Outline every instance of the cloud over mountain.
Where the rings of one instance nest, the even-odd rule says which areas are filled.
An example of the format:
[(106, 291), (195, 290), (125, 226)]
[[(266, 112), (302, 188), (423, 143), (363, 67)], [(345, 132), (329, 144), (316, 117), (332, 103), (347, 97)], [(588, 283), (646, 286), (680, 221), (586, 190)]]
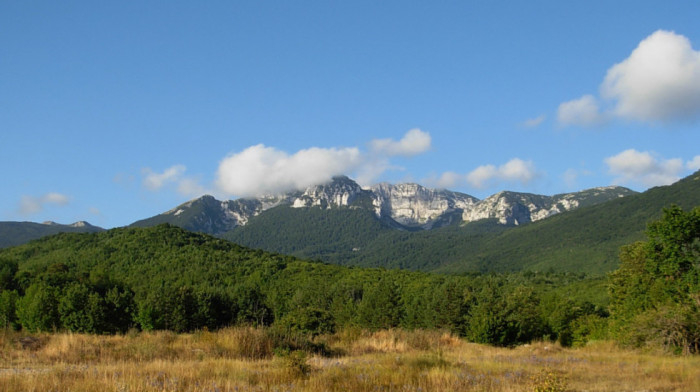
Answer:
[(329, 182), (335, 175), (354, 174), (363, 182), (370, 182), (387, 170), (393, 168), (389, 160), (393, 156), (411, 157), (429, 150), (431, 146), (431, 135), (419, 129), (410, 129), (400, 140), (386, 139), (376, 139), (369, 142), (370, 151), (364, 152), (357, 147), (333, 148), (324, 148), (314, 147), (297, 151), (291, 154), (281, 150), (261, 144), (249, 147), (239, 152), (232, 153), (220, 162), (216, 177), (216, 187), (228, 195), (243, 197), (256, 196), (304, 189), (310, 186)]

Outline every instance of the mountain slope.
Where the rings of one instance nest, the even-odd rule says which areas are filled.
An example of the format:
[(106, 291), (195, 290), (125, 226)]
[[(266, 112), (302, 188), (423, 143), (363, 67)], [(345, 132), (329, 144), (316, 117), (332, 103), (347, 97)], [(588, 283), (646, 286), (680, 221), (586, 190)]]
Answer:
[[(669, 186), (654, 188), (640, 194), (614, 198), (606, 202), (595, 204), (595, 200), (588, 205), (572, 211), (561, 213), (540, 221), (516, 227), (502, 225), (496, 218), (420, 231), (393, 230), (384, 225), (367, 225), (371, 217), (364, 216), (366, 227), (355, 221), (358, 217), (347, 212), (341, 217), (336, 210), (297, 211), (283, 206), (267, 219), (265, 214), (252, 218), (248, 225), (239, 227), (224, 235), (226, 239), (242, 244), (305, 257), (319, 258), (325, 261), (347, 265), (425, 270), (445, 272), (500, 272), (524, 270), (582, 272), (599, 275), (617, 268), (619, 248), (623, 245), (642, 239), (647, 223), (661, 216), (663, 208), (676, 204), (686, 209), (700, 205), (700, 173), (696, 174)], [(496, 206), (519, 205), (512, 202), (512, 198), (527, 199), (522, 205), (541, 203), (541, 196), (503, 192), (494, 197)], [(589, 199), (602, 196), (599, 190), (589, 190)], [(358, 228), (345, 230), (339, 237), (343, 225)], [(560, 200), (565, 196), (554, 196), (553, 200)]]
[(0, 248), (8, 247), (23, 244), (35, 239), (62, 232), (97, 232), (105, 230), (86, 222), (82, 221), (67, 225), (59, 224), (52, 222), (39, 223), (29, 222), (15, 222), (9, 221), (7, 222), (0, 222)]
[(517, 225), (539, 220), (582, 206), (636, 193), (623, 187), (598, 188), (586, 191), (552, 196), (546, 196), (512, 192), (502, 192), (483, 200), (461, 193), (444, 190), (429, 189), (417, 184), (380, 184), (365, 190), (348, 177), (335, 177), (331, 183), (310, 187), (303, 191), (251, 199), (219, 201), (209, 195), (190, 201), (162, 214), (136, 222), (131, 226), (146, 227), (164, 223), (168, 223), (191, 230), (216, 235), (221, 235), (238, 227), (244, 226), (258, 216), (267, 214), (270, 209), (281, 205), (308, 211), (312, 208), (331, 210), (349, 208), (362, 209), (373, 212), (376, 218), (396, 228), (410, 230), (429, 230), (456, 223), (469, 222), (485, 219), (496, 219), (503, 225)]

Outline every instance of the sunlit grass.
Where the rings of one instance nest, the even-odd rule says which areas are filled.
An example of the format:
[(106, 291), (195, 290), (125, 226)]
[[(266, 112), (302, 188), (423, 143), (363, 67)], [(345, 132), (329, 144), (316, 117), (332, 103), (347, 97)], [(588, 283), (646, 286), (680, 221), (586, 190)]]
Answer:
[(468, 343), (449, 334), (435, 331), (410, 331), (396, 330), (372, 332), (357, 330), (345, 330), (331, 336), (322, 336), (317, 343), (325, 343), (329, 354), (324, 356), (296, 351), (279, 351), (279, 344), (269, 330), (249, 328), (230, 328), (219, 331), (177, 335), (169, 332), (137, 333), (115, 336), (68, 334), (23, 335), (10, 332), (0, 333), (0, 391), (29, 391), (305, 391), (691, 391), (700, 390), (700, 358), (623, 350), (608, 342), (600, 342), (576, 349), (563, 348), (549, 342), (540, 342), (509, 349)]

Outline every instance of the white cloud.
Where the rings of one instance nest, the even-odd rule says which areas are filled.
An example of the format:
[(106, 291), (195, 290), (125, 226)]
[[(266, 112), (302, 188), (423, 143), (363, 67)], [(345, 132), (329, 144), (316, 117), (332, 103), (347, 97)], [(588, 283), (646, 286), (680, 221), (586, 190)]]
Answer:
[(276, 194), (293, 190), (302, 190), (310, 186), (330, 182), (335, 175), (352, 175), (361, 185), (369, 185), (387, 170), (400, 170), (401, 168), (392, 164), (390, 158), (396, 156), (412, 157), (428, 150), (431, 145), (431, 137), (429, 133), (416, 129), (411, 129), (398, 141), (391, 139), (376, 139), (369, 142), (369, 152), (362, 152), (358, 147), (338, 148), (322, 148), (314, 147), (298, 151), (292, 154), (260, 144), (229, 155), (220, 162), (216, 178), (216, 187), (223, 193), (240, 197), (251, 197), (266, 194)]
[(144, 168), (142, 172), (144, 176), (142, 184), (148, 189), (152, 191), (157, 191), (167, 184), (177, 182), (185, 172), (186, 167), (182, 165), (176, 165), (166, 169), (161, 173), (153, 172), (153, 170), (149, 168)]
[(676, 158), (667, 160), (655, 157), (651, 152), (640, 152), (634, 149), (628, 149), (614, 156), (607, 158), (603, 161), (607, 164), (609, 172), (617, 177), (612, 182), (616, 184), (632, 184), (637, 183), (648, 187), (664, 185), (667, 185), (679, 180), (684, 168), (682, 159)]
[(535, 128), (542, 124), (546, 118), (546, 116), (545, 115), (541, 115), (535, 118), (529, 119), (528, 119), (522, 122), (521, 125), (522, 126), (526, 128)]
[(593, 126), (605, 123), (605, 116), (600, 112), (599, 105), (595, 97), (591, 95), (585, 95), (578, 99), (565, 102), (559, 105), (557, 114), (557, 118), (560, 125), (567, 126), (573, 125), (578, 126)]
[(330, 181), (333, 176), (347, 173), (356, 169), (361, 163), (361, 154), (357, 148), (344, 148), (340, 149), (330, 148), (311, 148), (299, 151), (292, 155), (274, 148), (260, 144), (248, 148), (239, 153), (235, 153), (223, 159), (220, 163), (217, 175), (217, 186), (226, 193), (244, 197), (278, 193), (324, 183)]
[(197, 180), (193, 178), (184, 176), (186, 169), (185, 165), (175, 165), (165, 169), (162, 173), (155, 172), (149, 168), (142, 169), (143, 178), (142, 183), (144, 187), (151, 191), (158, 191), (167, 185), (174, 184), (179, 194), (186, 196), (196, 196), (201, 195), (207, 192), (205, 188), (199, 184)]
[(697, 119), (700, 115), (700, 52), (694, 51), (688, 38), (669, 31), (658, 30), (641, 42), (628, 58), (610, 68), (601, 87), (601, 93), (604, 98), (616, 100), (615, 114), (622, 117), (642, 121), (668, 121)]
[(52, 205), (63, 206), (68, 204), (70, 200), (68, 196), (59, 193), (51, 192), (38, 197), (26, 195), (22, 196), (18, 211), (22, 215), (29, 215), (37, 213), (43, 210), (48, 205)]
[(686, 163), (686, 166), (688, 170), (690, 170), (695, 171), (700, 170), (700, 155), (696, 156), (691, 160)]
[(458, 185), (466, 181), (466, 176), (464, 175), (453, 172), (445, 172), (439, 177), (435, 183), (436, 187), (441, 188), (447, 189)]
[(466, 175), (466, 181), (472, 186), (478, 188), (484, 188), (495, 185), (498, 182), (519, 182), (523, 184), (527, 184), (535, 178), (537, 174), (534, 164), (530, 161), (524, 161), (517, 157), (498, 167), (491, 165), (484, 165), (477, 168)]
[(410, 129), (401, 140), (397, 141), (390, 139), (376, 139), (371, 141), (370, 144), (371, 150), (376, 153), (390, 157), (393, 156), (406, 156), (408, 157), (420, 154), (430, 149), (431, 145), (431, 138), (430, 134), (419, 129)]

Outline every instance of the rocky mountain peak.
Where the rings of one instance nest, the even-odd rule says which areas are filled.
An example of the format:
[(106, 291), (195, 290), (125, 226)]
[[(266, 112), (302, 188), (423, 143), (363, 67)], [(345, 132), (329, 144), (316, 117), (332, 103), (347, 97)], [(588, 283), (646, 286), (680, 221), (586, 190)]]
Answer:
[(416, 183), (391, 184), (383, 183), (365, 189), (347, 176), (337, 176), (327, 183), (280, 195), (272, 195), (255, 198), (220, 201), (209, 195), (187, 202), (164, 214), (139, 222), (134, 225), (146, 225), (150, 222), (157, 223), (168, 222), (191, 230), (220, 234), (239, 226), (246, 225), (250, 219), (273, 207), (284, 205), (294, 208), (318, 208), (329, 209), (345, 207), (371, 209), (378, 218), (396, 222), (396, 227), (428, 229), (459, 222), (470, 222), (485, 219), (496, 219), (503, 225), (518, 225), (543, 219), (561, 212), (635, 193), (629, 189), (618, 187), (608, 187), (552, 196), (503, 191), (482, 200), (463, 193), (428, 188)]

